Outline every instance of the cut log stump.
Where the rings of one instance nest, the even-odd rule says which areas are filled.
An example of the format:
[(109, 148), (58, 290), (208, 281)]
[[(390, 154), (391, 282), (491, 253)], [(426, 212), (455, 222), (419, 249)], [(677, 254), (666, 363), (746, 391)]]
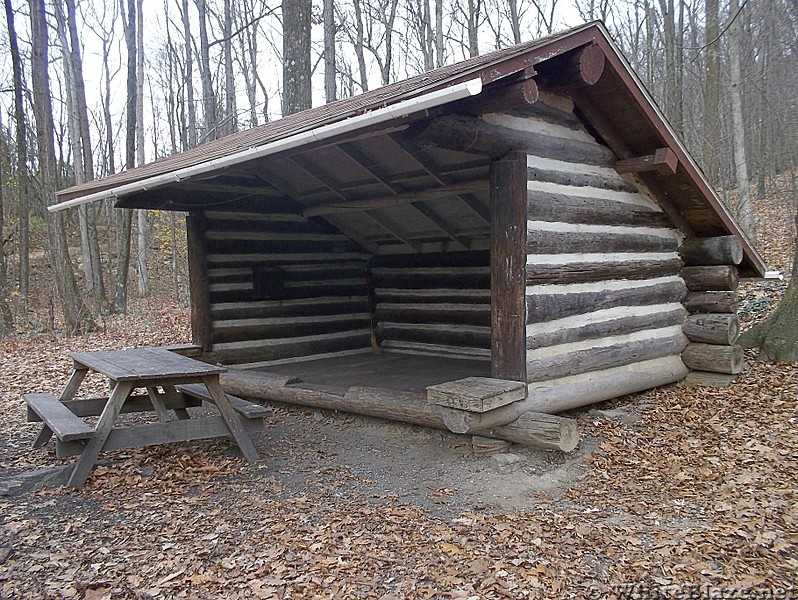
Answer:
[(728, 346), (700, 343), (690, 343), (681, 355), (682, 360), (687, 367), (695, 371), (705, 371), (735, 375), (742, 371), (744, 360), (742, 348), (738, 346)]
[(487, 434), (495, 437), (521, 444), (565, 452), (570, 452), (577, 447), (579, 440), (579, 433), (577, 422), (573, 419), (529, 411), (523, 414), (514, 421), (506, 425), (494, 428)]
[(742, 245), (737, 237), (732, 235), (707, 238), (695, 238), (686, 240), (679, 249), (679, 253), (686, 266), (727, 265), (739, 265), (743, 257)]
[(683, 326), (683, 333), (693, 342), (732, 346), (738, 339), (740, 332), (740, 323), (736, 314), (699, 314), (689, 316)]

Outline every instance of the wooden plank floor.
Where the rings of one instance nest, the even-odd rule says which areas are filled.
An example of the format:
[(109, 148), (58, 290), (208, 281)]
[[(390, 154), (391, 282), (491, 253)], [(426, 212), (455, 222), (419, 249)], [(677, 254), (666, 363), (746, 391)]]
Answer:
[(490, 377), (490, 361), (467, 360), (428, 356), (420, 356), (392, 353), (365, 353), (270, 366), (261, 370), (278, 374), (295, 376), (301, 379), (301, 383), (293, 384), (292, 387), (312, 389), (316, 386), (343, 391), (353, 386), (378, 388), (405, 391), (424, 392), (428, 386), (472, 376)]

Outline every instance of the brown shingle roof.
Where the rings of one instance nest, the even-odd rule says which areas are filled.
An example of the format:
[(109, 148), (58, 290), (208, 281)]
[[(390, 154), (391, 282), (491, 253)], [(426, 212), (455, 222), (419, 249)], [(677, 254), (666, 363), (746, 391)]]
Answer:
[(491, 71), (490, 67), (504, 63), (511, 59), (548, 46), (596, 25), (591, 23), (532, 41), (471, 58), (461, 62), (443, 67), (345, 99), (316, 107), (246, 130), (241, 131), (139, 167), (65, 189), (57, 194), (61, 200), (84, 196), (94, 192), (141, 180), (223, 157), (245, 149), (276, 141), (290, 136), (421, 95), (478, 76), (486, 83), (533, 64), (523, 65), (507, 70)]

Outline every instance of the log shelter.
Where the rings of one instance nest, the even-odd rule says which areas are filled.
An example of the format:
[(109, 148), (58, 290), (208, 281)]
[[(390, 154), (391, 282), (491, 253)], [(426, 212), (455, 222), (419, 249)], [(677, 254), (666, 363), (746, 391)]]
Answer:
[[(691, 371), (732, 375), (740, 370), (735, 290), (739, 273), (759, 277), (766, 268), (600, 22), (593, 22), (558, 34), (466, 60), (364, 94), (308, 110), (109, 177), (62, 190), (56, 210), (104, 198), (116, 198), (116, 207), (187, 211), (192, 334), (203, 360), (232, 367), (222, 380), (228, 393), (358, 412), (524, 442), (532, 415), (559, 411), (681, 380)], [(447, 398), (446, 384), (462, 389), (464, 379), (488, 391), (470, 407), (457, 400), (441, 406), (428, 398), (427, 387)]]

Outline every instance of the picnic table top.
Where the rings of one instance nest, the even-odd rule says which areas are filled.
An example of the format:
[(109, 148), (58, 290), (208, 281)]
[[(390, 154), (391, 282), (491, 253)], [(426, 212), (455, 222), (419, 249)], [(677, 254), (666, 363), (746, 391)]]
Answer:
[(115, 381), (134, 381), (144, 379), (171, 379), (183, 377), (199, 377), (226, 372), (227, 368), (212, 365), (175, 353), (163, 348), (134, 348), (111, 351), (75, 352), (69, 354), (75, 363), (104, 375)]

